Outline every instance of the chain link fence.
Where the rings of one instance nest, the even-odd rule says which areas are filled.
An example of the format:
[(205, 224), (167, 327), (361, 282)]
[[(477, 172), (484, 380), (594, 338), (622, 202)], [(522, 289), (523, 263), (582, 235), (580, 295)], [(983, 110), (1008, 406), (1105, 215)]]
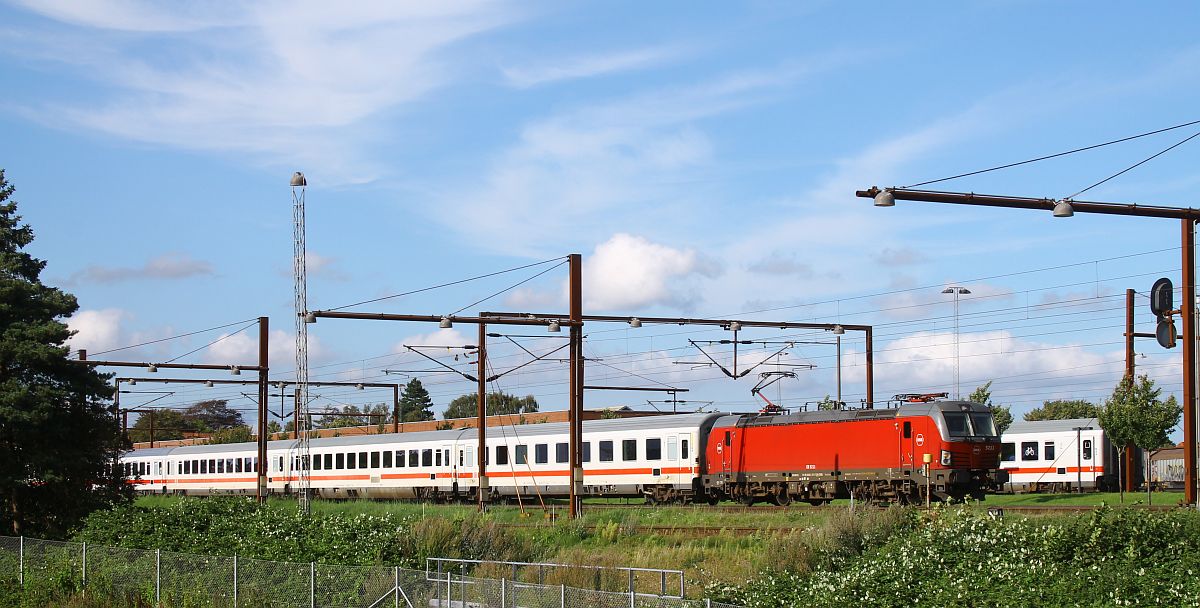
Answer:
[(562, 584), (531, 583), (503, 578), (483, 578), (445, 572), (431, 572), (384, 566), (350, 566), (309, 563), (294, 563), (121, 548), (97, 545), (0, 536), (0, 588), (36, 597), (64, 597), (81, 591), (109, 606), (175, 606), (191, 608), (542, 608), (739, 608), (706, 600), (689, 600), (636, 591), (622, 592), (583, 589)]

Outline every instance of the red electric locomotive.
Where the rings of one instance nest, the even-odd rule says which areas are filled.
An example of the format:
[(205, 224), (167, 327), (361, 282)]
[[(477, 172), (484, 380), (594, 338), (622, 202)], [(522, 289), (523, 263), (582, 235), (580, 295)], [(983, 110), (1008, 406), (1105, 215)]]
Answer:
[(1000, 440), (988, 407), (965, 401), (917, 401), (886, 409), (834, 410), (777, 415), (729, 415), (716, 420), (706, 438), (702, 476), (703, 494), (713, 504), (723, 499), (749, 504), (762, 500), (782, 505), (798, 500), (819, 504), (851, 496), (868, 501), (893, 502), (924, 502), (927, 493), (935, 500), (959, 499), (969, 496), (980, 500), (986, 491), (1000, 485)]

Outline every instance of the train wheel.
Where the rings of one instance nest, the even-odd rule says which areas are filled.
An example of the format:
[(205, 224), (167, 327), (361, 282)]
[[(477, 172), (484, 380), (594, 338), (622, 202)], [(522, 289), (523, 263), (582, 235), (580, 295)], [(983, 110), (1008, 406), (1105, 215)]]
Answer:
[(738, 502), (743, 505), (749, 507), (754, 505), (757, 497), (751, 494), (746, 494), (738, 498)]
[(707, 497), (707, 504), (711, 506), (716, 506), (720, 501), (720, 497), (714, 494), (709, 494)]
[(771, 500), (772, 504), (778, 506), (785, 507), (791, 504), (792, 500), (790, 495), (785, 492), (781, 492), (781, 493), (773, 495)]

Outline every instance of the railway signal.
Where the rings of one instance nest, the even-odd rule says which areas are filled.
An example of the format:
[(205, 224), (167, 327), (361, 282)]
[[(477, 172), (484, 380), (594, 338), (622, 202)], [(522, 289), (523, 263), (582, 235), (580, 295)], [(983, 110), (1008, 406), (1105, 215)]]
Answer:
[(1150, 307), (1157, 320), (1155, 335), (1158, 342), (1162, 347), (1169, 349), (1176, 347), (1176, 333), (1172, 315), (1178, 312), (1173, 305), (1173, 286), (1171, 280), (1165, 277), (1157, 280), (1152, 287), (1150, 297)]

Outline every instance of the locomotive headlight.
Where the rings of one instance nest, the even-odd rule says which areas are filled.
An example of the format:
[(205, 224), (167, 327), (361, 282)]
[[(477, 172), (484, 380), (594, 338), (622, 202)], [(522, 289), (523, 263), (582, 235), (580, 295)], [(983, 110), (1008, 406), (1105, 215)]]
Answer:
[(947, 450), (942, 450), (940, 453), (940, 464), (943, 466), (950, 466), (952, 461), (951, 456), (951, 452)]

